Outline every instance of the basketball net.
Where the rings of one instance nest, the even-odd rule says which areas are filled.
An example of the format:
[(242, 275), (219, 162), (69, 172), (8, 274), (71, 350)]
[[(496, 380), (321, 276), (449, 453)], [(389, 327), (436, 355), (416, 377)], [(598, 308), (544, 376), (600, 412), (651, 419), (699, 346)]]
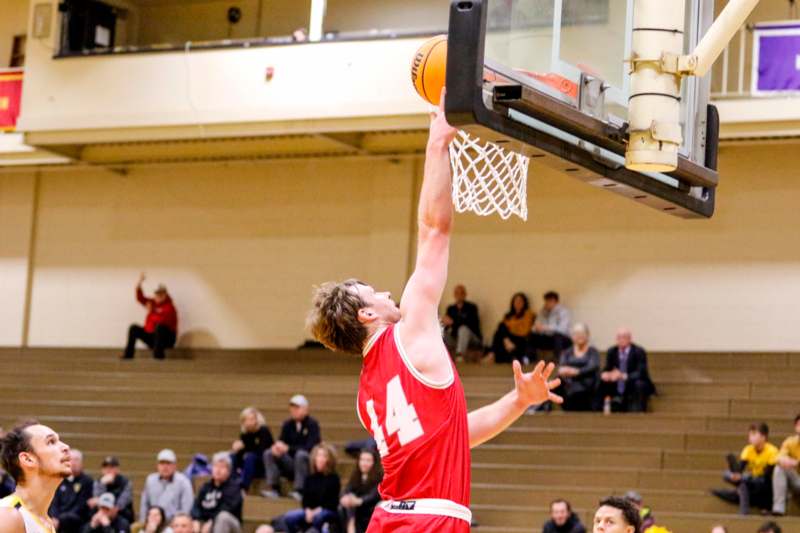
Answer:
[(503, 148), (495, 143), (484, 141), (461, 130), (450, 146), (450, 156), (453, 173), (452, 199), (457, 212), (462, 213), (468, 211), (484, 216), (496, 213), (505, 220), (515, 215), (527, 221), (527, 176), (530, 158)]

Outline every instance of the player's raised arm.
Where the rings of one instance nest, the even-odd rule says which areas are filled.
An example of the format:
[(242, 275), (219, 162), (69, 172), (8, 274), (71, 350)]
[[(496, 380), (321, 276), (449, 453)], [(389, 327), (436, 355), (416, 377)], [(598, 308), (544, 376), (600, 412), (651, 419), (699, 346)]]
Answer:
[(513, 368), (515, 387), (512, 391), (493, 403), (468, 413), (468, 420), (470, 447), (475, 447), (489, 440), (503, 431), (515, 421), (531, 406), (550, 401), (557, 403), (562, 403), (563, 399), (552, 391), (560, 385), (560, 379), (549, 380), (555, 366), (552, 362), (546, 365), (541, 360), (531, 373), (523, 373), (519, 361), (513, 361)]
[(449, 358), (442, 342), (438, 316), (438, 307), (446, 282), (451, 228), (453, 221), (453, 207), (451, 197), (452, 180), (449, 156), (449, 146), (457, 131), (447, 123), (444, 112), (444, 89), (438, 109), (431, 113), (430, 133), (426, 151), (424, 174), (418, 209), (418, 243), (415, 269), (404, 291), (400, 306), (402, 316), (400, 334), (412, 364), (429, 379), (440, 382), (452, 374)]

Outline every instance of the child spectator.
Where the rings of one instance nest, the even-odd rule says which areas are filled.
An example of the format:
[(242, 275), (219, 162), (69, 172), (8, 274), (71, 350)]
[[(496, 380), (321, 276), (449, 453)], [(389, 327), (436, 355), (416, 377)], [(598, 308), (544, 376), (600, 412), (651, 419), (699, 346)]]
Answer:
[(778, 459), (779, 451), (775, 446), (768, 442), (769, 429), (766, 423), (750, 425), (748, 436), (749, 443), (741, 452), (738, 464), (734, 455), (728, 455), (729, 468), (724, 475), (724, 480), (735, 486), (736, 490), (713, 490), (713, 494), (726, 501), (739, 504), (739, 513), (743, 515), (749, 514), (751, 504), (766, 509), (772, 504), (771, 483), (773, 469)]

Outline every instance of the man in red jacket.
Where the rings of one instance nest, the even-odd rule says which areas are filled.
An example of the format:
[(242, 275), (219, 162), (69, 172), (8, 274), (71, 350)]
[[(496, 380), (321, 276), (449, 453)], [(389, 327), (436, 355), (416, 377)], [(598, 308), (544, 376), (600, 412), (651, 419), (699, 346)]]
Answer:
[(171, 348), (175, 346), (177, 334), (177, 313), (174, 305), (164, 285), (159, 285), (154, 294), (153, 298), (147, 298), (142, 291), (142, 284), (146, 278), (142, 273), (136, 288), (136, 297), (139, 303), (148, 309), (144, 327), (134, 324), (129, 327), (128, 340), (123, 359), (132, 359), (134, 356), (136, 341), (140, 340), (153, 350), (154, 358), (159, 359), (165, 359), (165, 349)]

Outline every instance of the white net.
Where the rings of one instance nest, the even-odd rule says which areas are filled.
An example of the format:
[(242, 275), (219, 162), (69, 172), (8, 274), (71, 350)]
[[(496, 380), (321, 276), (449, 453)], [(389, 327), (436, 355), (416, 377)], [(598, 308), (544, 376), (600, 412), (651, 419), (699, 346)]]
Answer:
[(527, 221), (527, 176), (529, 164), (529, 158), (493, 143), (481, 140), (460, 130), (450, 147), (450, 156), (453, 173), (453, 188), (452, 195), (455, 208), (460, 213), (471, 211), (481, 216), (486, 216), (496, 212), (503, 219), (507, 219), (513, 214)]

